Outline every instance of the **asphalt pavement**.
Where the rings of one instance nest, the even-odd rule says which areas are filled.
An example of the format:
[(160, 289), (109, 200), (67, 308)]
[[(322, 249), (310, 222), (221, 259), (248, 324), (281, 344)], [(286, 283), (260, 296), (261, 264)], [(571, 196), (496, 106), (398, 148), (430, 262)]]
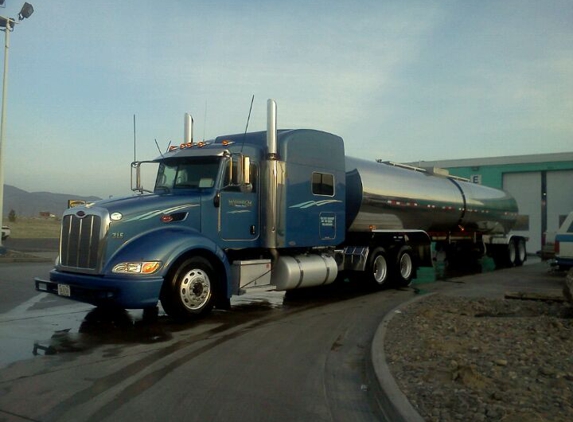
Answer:
[[(388, 419), (394, 421), (423, 422), (423, 418), (418, 413), (398, 387), (386, 362), (384, 344), (387, 327), (394, 316), (414, 301), (423, 300), (433, 294), (470, 297), (503, 298), (506, 291), (514, 291), (557, 294), (561, 291), (563, 279), (551, 274), (549, 264), (541, 261), (535, 257), (530, 257), (526, 266), (449, 279), (447, 287), (438, 289), (432, 293), (432, 288), (427, 289), (427, 294), (421, 294), (414, 299), (399, 306), (384, 317), (374, 335), (371, 347), (372, 374), (380, 386), (378, 404)], [(46, 262), (53, 261), (57, 255), (57, 242), (34, 239), (14, 239), (4, 242), (9, 251), (0, 257), (0, 262)], [(13, 250), (14, 245), (24, 250)], [(424, 285), (420, 285), (420, 289), (424, 289)]]

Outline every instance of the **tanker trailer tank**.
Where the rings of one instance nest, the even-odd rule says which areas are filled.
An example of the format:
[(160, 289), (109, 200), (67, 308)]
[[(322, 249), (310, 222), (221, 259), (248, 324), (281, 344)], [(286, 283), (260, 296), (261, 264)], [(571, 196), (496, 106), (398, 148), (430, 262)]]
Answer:
[(370, 231), (373, 227), (379, 230), (406, 230), (447, 231), (456, 227), (463, 217), (464, 209), (464, 199), (459, 189), (448, 179), (433, 176), (420, 172), (385, 164), (347, 157), (346, 161), (347, 177), (347, 227), (350, 232)]
[(479, 231), (483, 233), (507, 233), (516, 220), (517, 208), (515, 200), (503, 191), (455, 179), (450, 177), (433, 175), (421, 169), (403, 167), (347, 157), (347, 227), (350, 232), (370, 231), (373, 227), (379, 230), (422, 230), (428, 232), (458, 232), (462, 230)]
[(450, 180), (457, 185), (463, 194), (466, 201), (465, 212), (460, 225), (467, 230), (471, 230), (487, 234), (508, 234), (517, 221), (518, 211), (516, 200), (505, 191), (492, 188), (489, 187), (455, 179)]

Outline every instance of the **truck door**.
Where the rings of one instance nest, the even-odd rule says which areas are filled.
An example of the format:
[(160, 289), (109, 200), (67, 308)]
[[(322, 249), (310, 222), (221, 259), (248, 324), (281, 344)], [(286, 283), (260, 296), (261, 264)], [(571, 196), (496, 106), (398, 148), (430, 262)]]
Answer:
[(237, 241), (254, 240), (259, 237), (259, 204), (258, 169), (257, 165), (253, 163), (249, 163), (249, 178), (248, 183), (237, 179), (237, 175), (241, 173), (241, 168), (240, 161), (243, 157), (239, 155), (232, 157), (232, 167), (227, 165), (223, 181), (223, 186), (220, 192), (219, 223), (219, 234), (221, 239), (232, 242)]

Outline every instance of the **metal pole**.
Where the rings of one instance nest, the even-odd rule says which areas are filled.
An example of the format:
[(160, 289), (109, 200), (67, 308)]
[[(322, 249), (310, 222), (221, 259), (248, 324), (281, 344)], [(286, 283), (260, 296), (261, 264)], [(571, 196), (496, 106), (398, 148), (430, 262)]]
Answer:
[[(5, 37), (4, 62), (2, 95), (2, 105), (0, 125), (1, 126), (0, 131), (0, 219), (3, 223), (4, 181), (4, 169), (3, 160), (4, 156), (3, 151), (5, 141), (6, 123), (5, 124), (6, 116), (6, 100), (7, 90), (8, 74), (9, 40), (9, 36), (12, 22), (9, 18), (6, 20)], [(5, 254), (5, 249), (2, 244), (1, 234), (0, 237), (0, 254)]]

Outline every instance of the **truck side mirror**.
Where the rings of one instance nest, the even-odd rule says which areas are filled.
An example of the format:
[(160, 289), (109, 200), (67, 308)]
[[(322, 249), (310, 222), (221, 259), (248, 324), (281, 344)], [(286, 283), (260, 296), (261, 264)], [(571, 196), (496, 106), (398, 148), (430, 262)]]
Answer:
[(131, 190), (135, 192), (141, 192), (142, 194), (143, 190), (141, 184), (141, 172), (140, 170), (141, 162), (132, 162), (131, 165)]
[(250, 180), (250, 157), (246, 156), (242, 156), (242, 184), (243, 184), (247, 185), (251, 183)]
[(246, 192), (250, 192), (253, 190), (251, 176), (250, 172), (251, 168), (250, 157), (238, 153), (232, 155), (232, 158), (228, 160), (223, 183), (223, 188), (230, 187), (237, 191)]
[(236, 185), (236, 180), (237, 166), (236, 161), (232, 158), (231, 158), (226, 162), (222, 180), (221, 187), (224, 190), (226, 190), (232, 186)]
[(251, 183), (250, 170), (250, 158), (247, 156), (242, 156), (241, 165), (241, 174), (242, 174), (241, 178), (242, 180), (240, 184), (240, 188), (241, 192), (246, 193), (250, 193), (253, 191), (253, 187)]
[[(138, 192), (142, 194), (146, 192), (148, 193), (152, 193), (152, 191), (144, 188), (142, 181), (141, 169), (141, 165), (144, 164), (149, 163), (157, 165), (157, 162), (153, 161), (135, 161), (131, 163), (131, 191)], [(148, 172), (146, 170), (146, 175)]]

